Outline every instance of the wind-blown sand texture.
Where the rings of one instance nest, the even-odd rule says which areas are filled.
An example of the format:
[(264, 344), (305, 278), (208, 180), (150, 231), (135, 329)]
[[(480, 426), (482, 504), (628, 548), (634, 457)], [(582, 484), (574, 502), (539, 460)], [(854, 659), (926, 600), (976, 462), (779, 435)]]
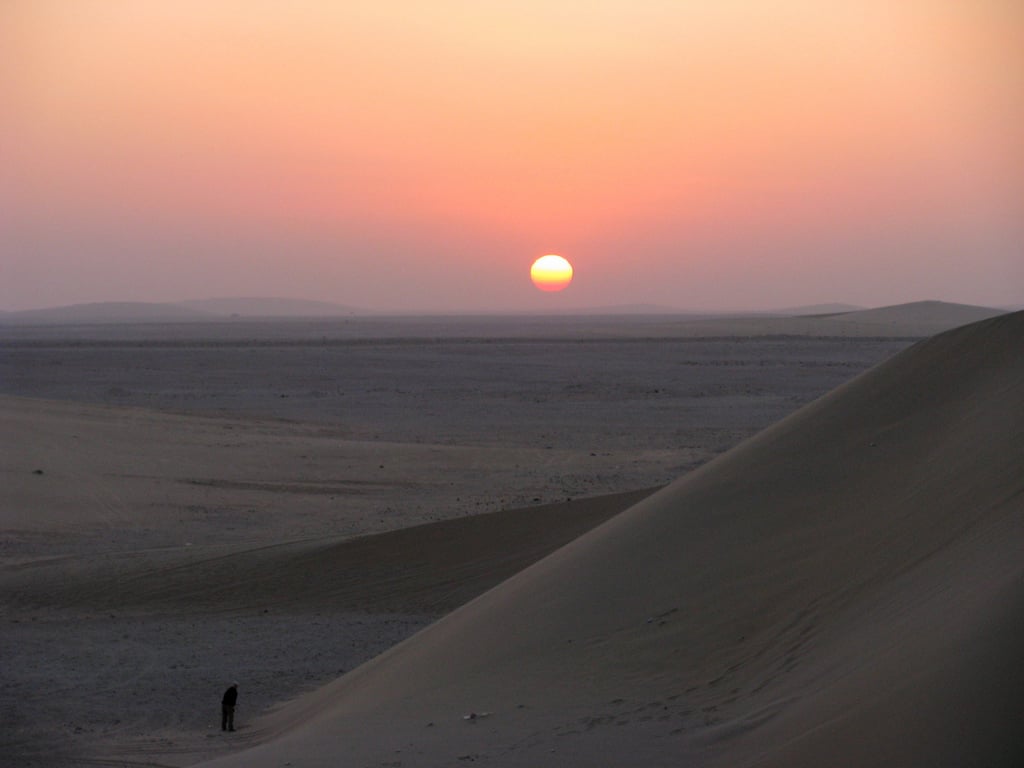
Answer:
[(256, 738), (269, 741), (210, 766), (454, 765), (462, 761), (496, 765), (1015, 766), (1024, 759), (1024, 659), (1024, 561), (1024, 354), (1024, 312), (951, 331), (909, 349), (610, 520), (371, 662), (260, 722)]
[[(0, 390), (65, 402), (0, 396), (0, 426), (4, 436), (0, 597), (4, 607), (0, 763), (24, 765), (180, 765), (272, 740), (233, 764), (443, 765), (477, 761), (493, 764), (747, 764), (802, 731), (815, 699), (842, 715), (861, 712), (847, 701), (878, 697), (886, 661), (862, 650), (888, 640), (896, 650), (921, 622), (909, 603), (917, 581), (894, 597), (892, 571), (916, 553), (938, 574), (919, 589), (959, 601), (936, 625), (975, 631), (969, 611), (985, 611), (974, 568), (943, 562), (949, 551), (974, 556), (950, 522), (954, 500), (939, 498), (947, 528), (929, 529), (919, 508), (933, 496), (930, 455), (947, 462), (951, 482), (976, 470), (943, 442), (946, 429), (968, 440), (1002, 409), (1010, 431), (1021, 389), (997, 334), (968, 329), (973, 357), (943, 362), (943, 338), (920, 345), (882, 367), (893, 395), (877, 406), (860, 381), (788, 420), (635, 506), (668, 477), (680, 475), (908, 343), (863, 339), (552, 339), (542, 342), (449, 337), (386, 344), (364, 339), (313, 348), (286, 327), (288, 343), (94, 342), (61, 329), (4, 350)], [(471, 604), (389, 656), (253, 723), (269, 706), (335, 678), (610, 518), (609, 523)], [(240, 731), (225, 740), (216, 726), (218, 693), (235, 677), (241, 678)], [(830, 458), (882, 422), (901, 427), (837, 469)], [(913, 377), (928, 347), (944, 372), (925, 387)], [(995, 431), (987, 448), (1020, 468), (1019, 455)], [(983, 720), (987, 711), (969, 697), (953, 711)], [(1001, 682), (992, 708), (1020, 706)], [(892, 477), (910, 505), (904, 510), (884, 483)], [(345, 396), (325, 399), (320, 388), (333, 378)], [(873, 548), (893, 524), (894, 552)], [(973, 531), (989, 530), (981, 507)], [(978, 402), (985, 374), (991, 403)], [(924, 709), (922, 739), (935, 721)], [(862, 392), (857, 411), (844, 391)]]

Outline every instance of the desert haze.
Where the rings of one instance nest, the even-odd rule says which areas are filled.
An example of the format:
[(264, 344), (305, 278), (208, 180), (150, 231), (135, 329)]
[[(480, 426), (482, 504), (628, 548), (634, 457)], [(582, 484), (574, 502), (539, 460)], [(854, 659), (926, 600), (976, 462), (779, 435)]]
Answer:
[[(926, 302), (898, 307), (800, 317), (353, 318), (229, 323), (165, 317), (147, 324), (15, 323), (0, 326), (0, 423), (4, 437), (0, 595), (3, 606), (0, 763), (32, 766), (513, 766), (1019, 766), (1023, 760), (1024, 539), (1024, 315)], [(234, 679), (240, 682), (237, 734), (218, 728), (220, 692)]]

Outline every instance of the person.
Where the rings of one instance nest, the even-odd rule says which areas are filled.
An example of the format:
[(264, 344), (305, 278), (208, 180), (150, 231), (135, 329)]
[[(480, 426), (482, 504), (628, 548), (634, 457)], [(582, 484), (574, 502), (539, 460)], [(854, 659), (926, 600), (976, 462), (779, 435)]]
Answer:
[(238, 693), (237, 688), (239, 683), (235, 682), (224, 692), (222, 699), (222, 730), (229, 731), (234, 731), (234, 712)]

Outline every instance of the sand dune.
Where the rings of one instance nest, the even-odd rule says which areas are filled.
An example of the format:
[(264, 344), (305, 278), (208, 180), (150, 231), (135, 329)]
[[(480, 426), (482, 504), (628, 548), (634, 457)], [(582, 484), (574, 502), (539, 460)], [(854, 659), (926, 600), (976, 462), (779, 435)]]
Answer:
[(493, 765), (924, 766), (1018, 766), (1024, 759), (1024, 739), (1018, 726), (1024, 703), (1022, 543), (1024, 538), (1024, 381), (1024, 313), (979, 322), (921, 342), (629, 509), (355, 671), (268, 717), (246, 737), (259, 746), (209, 764), (218, 766), (451, 765), (475, 762)]
[(798, 310), (788, 317), (777, 316), (753, 317), (724, 317), (689, 321), (680, 325), (680, 331), (686, 335), (813, 336), (826, 336), (853, 338), (880, 337), (923, 338), (970, 323), (1004, 314), (1005, 310), (936, 301), (921, 301), (911, 303), (863, 310), (809, 314)]
[(464, 517), (353, 538), (313, 539), (255, 546), (227, 545), (195, 547), (184, 557), (180, 548), (159, 548), (77, 557), (73, 556), (9, 565), (0, 574), (7, 609), (22, 615), (51, 611), (188, 614), (199, 615), (217, 612), (245, 613), (267, 609), (292, 612), (324, 610), (375, 613), (406, 613), (441, 615), (454, 609), (655, 491), (649, 489)]
[[(547, 500), (566, 499), (559, 473), (602, 472), (614, 478), (614, 466), (629, 455), (625, 450), (596, 458), (584, 450), (558, 452), (528, 445), (464, 446), (346, 439), (345, 427), (271, 419), (183, 415), (130, 407), (116, 407), (0, 396), (0, 428), (6, 447), (0, 469), (2, 488), (0, 562), (49, 556), (162, 547), (205, 546), (250, 547), (285, 541), (358, 535), (409, 526), (437, 519), (515, 506), (494, 489), (520, 486)], [(524, 481), (523, 467), (546, 466), (549, 476)]]
[(870, 309), (863, 309), (835, 314), (830, 318), (842, 322), (851, 322), (902, 327), (941, 327), (945, 330), (1003, 314), (1003, 310), (986, 307), (937, 301), (921, 301), (904, 304)]

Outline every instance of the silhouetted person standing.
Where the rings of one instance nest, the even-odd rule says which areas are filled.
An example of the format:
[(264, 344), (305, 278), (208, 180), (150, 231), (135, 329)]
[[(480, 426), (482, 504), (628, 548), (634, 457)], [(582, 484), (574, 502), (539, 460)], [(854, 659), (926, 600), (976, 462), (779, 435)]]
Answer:
[(224, 693), (222, 699), (222, 730), (230, 731), (234, 731), (234, 712), (238, 694), (237, 687), (238, 683), (233, 683)]

